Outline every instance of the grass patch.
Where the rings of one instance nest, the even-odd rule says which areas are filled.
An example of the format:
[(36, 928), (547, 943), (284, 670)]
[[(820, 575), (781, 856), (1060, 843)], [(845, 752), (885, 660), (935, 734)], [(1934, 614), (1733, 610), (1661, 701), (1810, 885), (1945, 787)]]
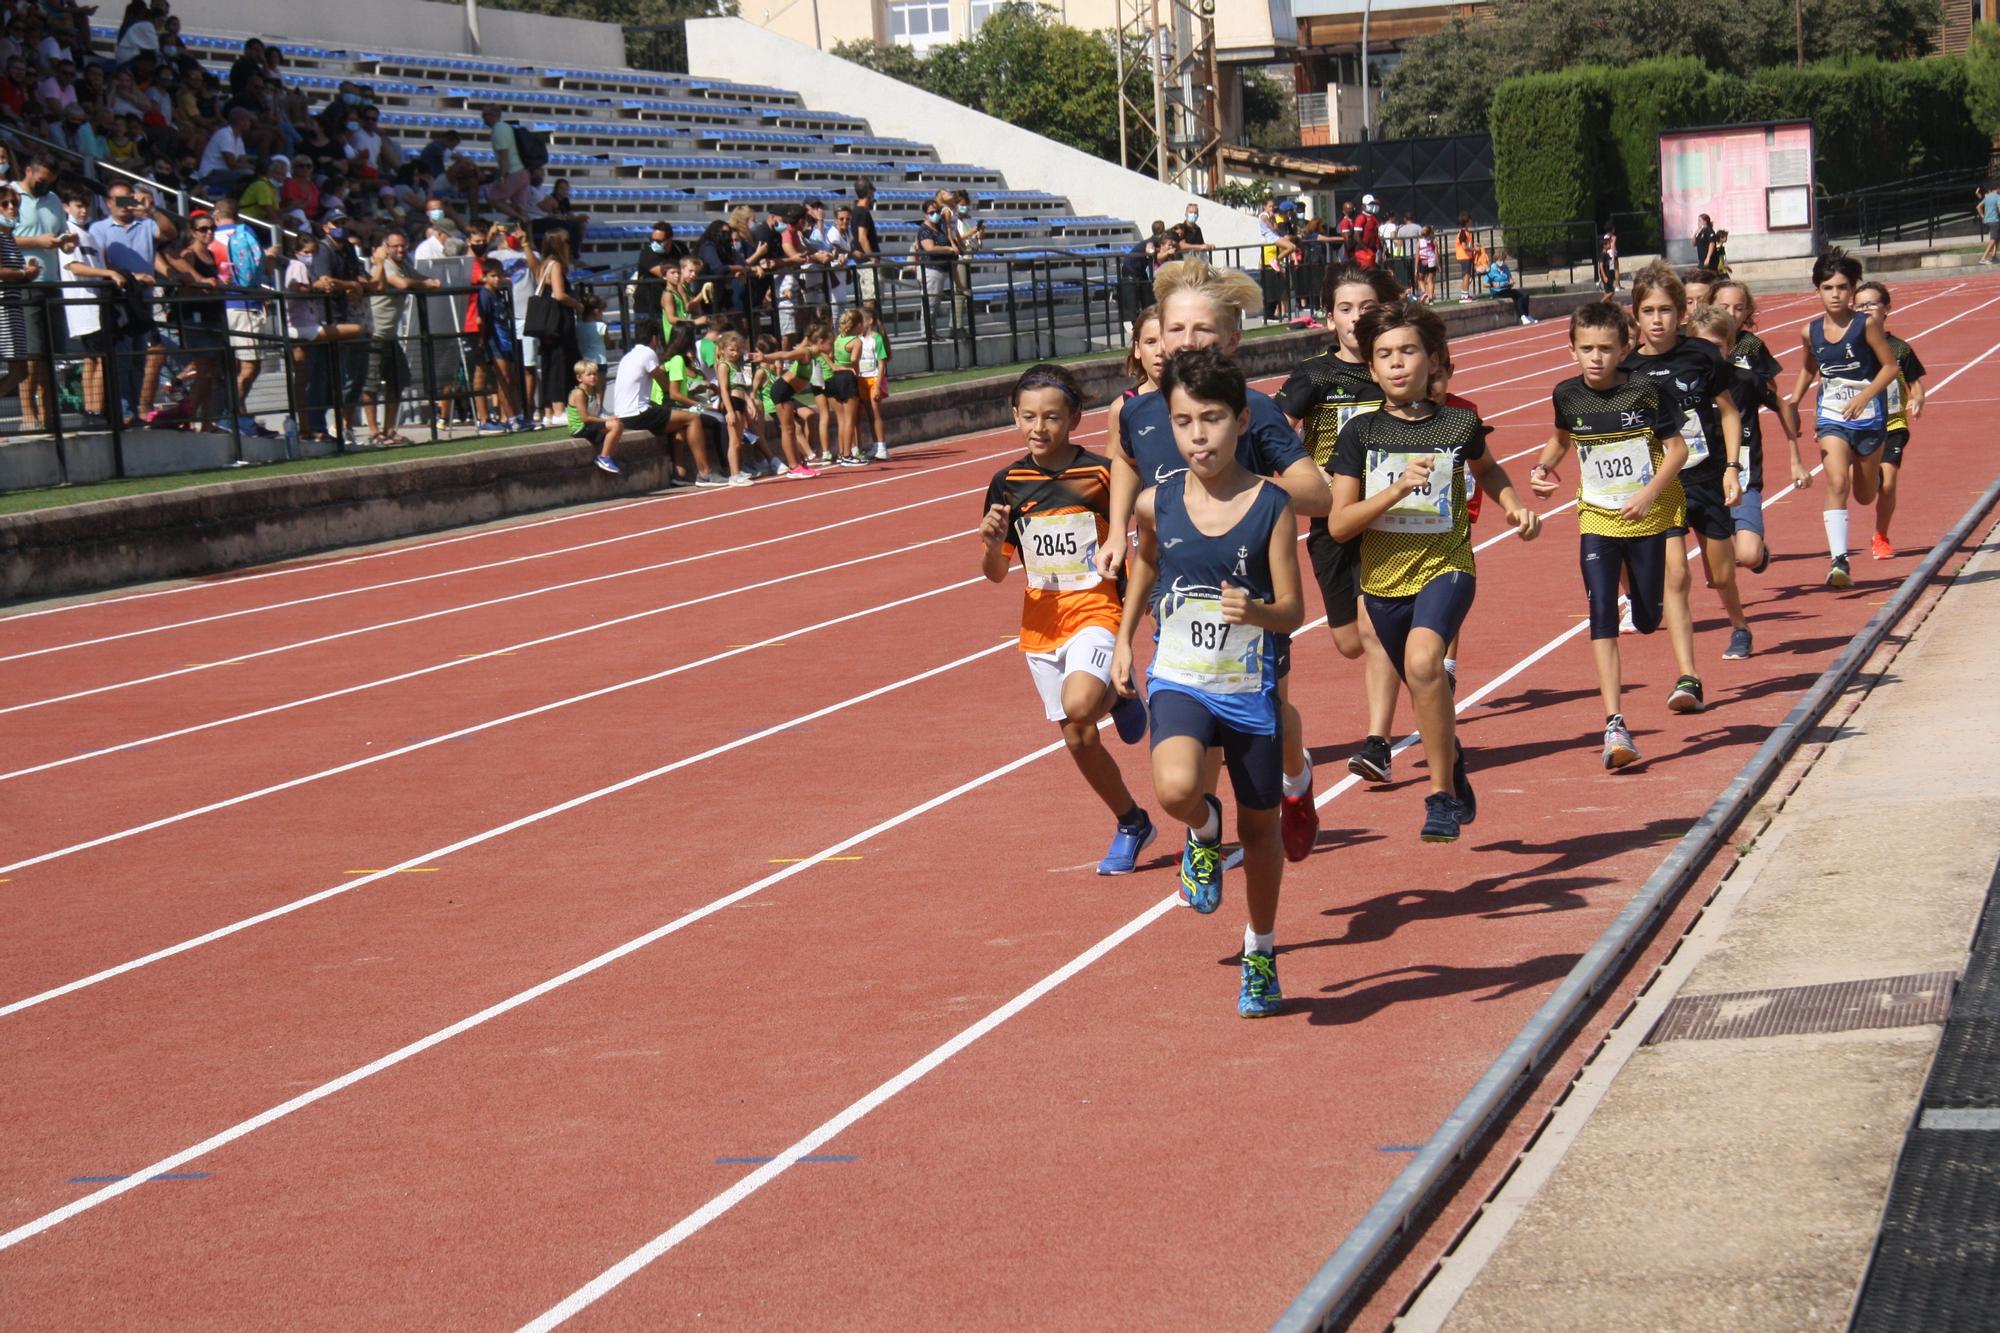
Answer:
[(318, 458), (111, 481), (0, 494), (0, 516), (143, 494), (151, 494), (240, 479), (291, 475), (359, 467), (392, 465), (414, 459), (444, 457), (565, 438), (567, 430), (556, 428), (503, 436), (480, 436), (390, 450), (369, 450)]

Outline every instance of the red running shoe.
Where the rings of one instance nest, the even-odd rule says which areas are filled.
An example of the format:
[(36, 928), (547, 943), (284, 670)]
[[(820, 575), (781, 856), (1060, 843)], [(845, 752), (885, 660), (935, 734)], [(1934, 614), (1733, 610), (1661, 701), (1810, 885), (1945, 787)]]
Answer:
[(1301, 862), (1312, 853), (1320, 824), (1309, 779), (1307, 791), (1300, 797), (1281, 796), (1281, 836), (1286, 858), (1292, 862)]
[(1893, 558), (1895, 550), (1886, 536), (1878, 532), (1873, 537), (1871, 544), (1871, 556), (1876, 559), (1884, 559)]

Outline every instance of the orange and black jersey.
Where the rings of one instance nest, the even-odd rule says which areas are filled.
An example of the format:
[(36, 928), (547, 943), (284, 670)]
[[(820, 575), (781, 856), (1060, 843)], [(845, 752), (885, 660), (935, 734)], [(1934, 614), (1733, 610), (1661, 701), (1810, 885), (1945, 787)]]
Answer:
[(1009, 511), (1007, 553), (1019, 556), (1027, 572), (1020, 645), (1025, 652), (1053, 652), (1080, 630), (1095, 625), (1117, 630), (1122, 610), (1122, 588), (1096, 572), (1095, 561), (1099, 546), (1109, 538), (1110, 467), (1106, 458), (1075, 447), (1071, 461), (1057, 469), (1045, 468), (1029, 453), (993, 475), (981, 511), (1003, 503)]

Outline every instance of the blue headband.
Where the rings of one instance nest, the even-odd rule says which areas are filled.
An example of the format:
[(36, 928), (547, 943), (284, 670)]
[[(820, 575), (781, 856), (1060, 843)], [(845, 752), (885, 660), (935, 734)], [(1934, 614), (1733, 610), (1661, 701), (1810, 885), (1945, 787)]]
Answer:
[(1015, 390), (1016, 396), (1031, 389), (1048, 387), (1059, 389), (1074, 407), (1078, 401), (1078, 395), (1072, 387), (1061, 380), (1045, 376), (1025, 377), (1017, 383)]

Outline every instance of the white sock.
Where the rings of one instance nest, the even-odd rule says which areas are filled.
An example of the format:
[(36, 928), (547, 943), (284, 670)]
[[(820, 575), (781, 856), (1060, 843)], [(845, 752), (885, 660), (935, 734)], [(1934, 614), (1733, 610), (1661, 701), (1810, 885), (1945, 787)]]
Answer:
[(1306, 756), (1302, 770), (1298, 775), (1284, 775), (1282, 791), (1286, 797), (1297, 798), (1304, 796), (1310, 788), (1312, 771), (1310, 757)]
[(1207, 812), (1205, 822), (1200, 826), (1191, 829), (1197, 840), (1206, 843), (1214, 843), (1219, 841), (1221, 832), (1221, 810), (1219, 802), (1212, 795), (1205, 800)]
[(1274, 941), (1275, 933), (1257, 934), (1251, 926), (1246, 924), (1244, 935), (1244, 952), (1274, 953)]
[(1447, 674), (1455, 676), (1457, 667), (1456, 659), (1447, 656), (1443, 661), (1443, 669)]
[(1848, 514), (1845, 508), (1837, 510), (1823, 510), (1823, 520), (1831, 555), (1837, 558), (1848, 554)]

